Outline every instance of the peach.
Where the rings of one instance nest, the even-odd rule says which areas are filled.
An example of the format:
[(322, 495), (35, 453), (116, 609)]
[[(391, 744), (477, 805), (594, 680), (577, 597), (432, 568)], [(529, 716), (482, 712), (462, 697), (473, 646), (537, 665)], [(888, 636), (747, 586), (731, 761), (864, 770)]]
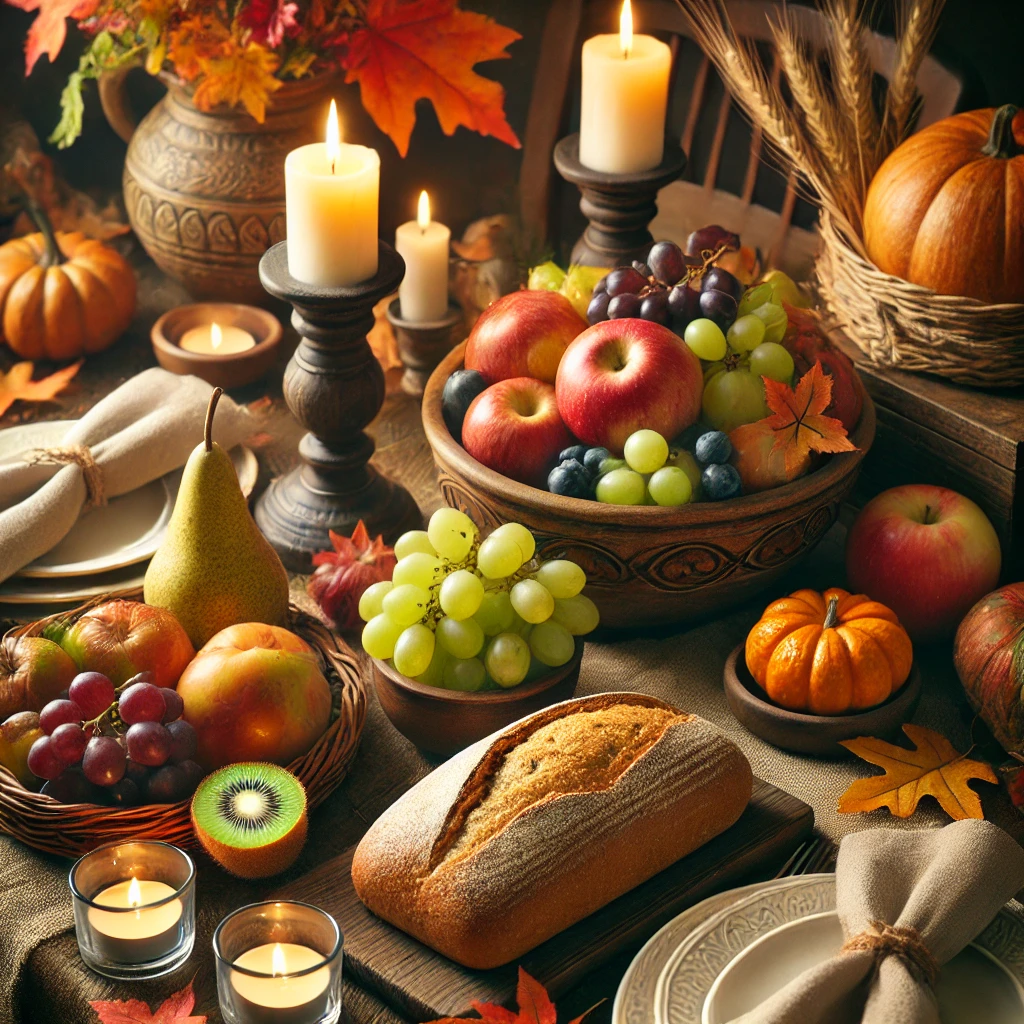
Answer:
[(64, 650), (51, 640), (41, 637), (7, 637), (0, 644), (0, 721), (19, 712), (37, 711), (67, 688), (79, 669)]

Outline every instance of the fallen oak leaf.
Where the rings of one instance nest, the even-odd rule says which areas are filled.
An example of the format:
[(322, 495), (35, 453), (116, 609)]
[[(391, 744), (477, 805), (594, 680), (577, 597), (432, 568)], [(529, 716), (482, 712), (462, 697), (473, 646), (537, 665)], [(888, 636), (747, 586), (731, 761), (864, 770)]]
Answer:
[(359, 82), (362, 105), (380, 128), (391, 138), (402, 157), (406, 156), (416, 117), (415, 101), (425, 97), (432, 102), (443, 131), (450, 136), (460, 124), (519, 149), (520, 143), (504, 116), (504, 90), (500, 84), (477, 74), (471, 69), (479, 62), (508, 57), (506, 46), (521, 38), (518, 33), (479, 13), (459, 10), (456, 0), (368, 0), (364, 24), (350, 34), (342, 63), (346, 70), (346, 83)]
[(0, 417), (4, 414), (15, 401), (48, 401), (53, 399), (77, 373), (83, 361), (79, 361), (57, 371), (53, 374), (38, 381), (31, 381), (34, 366), (31, 361), (18, 362), (5, 374), (0, 371)]
[(886, 806), (895, 817), (905, 818), (914, 813), (921, 798), (929, 794), (936, 799), (944, 811), (956, 820), (968, 818), (983, 819), (984, 815), (978, 795), (968, 784), (973, 778), (997, 784), (998, 780), (990, 765), (969, 758), (958, 752), (942, 734), (928, 728), (908, 723), (901, 728), (914, 745), (913, 751), (869, 736), (840, 742), (860, 758), (885, 769), (884, 773), (855, 781), (840, 798), (838, 809), (840, 813), (865, 812)]
[(139, 1000), (117, 1001), (91, 1001), (90, 1005), (96, 1013), (102, 1024), (206, 1024), (207, 1019), (206, 1015), (191, 1015), (195, 1002), (192, 981), (185, 988), (169, 996), (155, 1011), (151, 1011), (146, 1003)]

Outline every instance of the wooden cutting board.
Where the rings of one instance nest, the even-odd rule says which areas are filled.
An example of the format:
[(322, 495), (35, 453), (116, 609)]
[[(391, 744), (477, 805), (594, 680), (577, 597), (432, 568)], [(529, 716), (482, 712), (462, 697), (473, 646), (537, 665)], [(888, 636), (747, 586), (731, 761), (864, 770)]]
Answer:
[[(756, 779), (751, 804), (733, 827), (666, 870), (527, 954), (520, 963), (556, 997), (625, 947), (638, 946), (682, 909), (727, 886), (762, 864), (779, 863), (813, 827), (813, 811), (807, 804), (767, 783)], [(487, 971), (472, 970), (456, 964), (371, 914), (356, 897), (349, 873), (354, 847), (277, 892), (272, 898), (300, 900), (314, 904), (335, 916), (344, 936), (344, 969), (355, 981), (374, 990), (393, 1008), (415, 1022), (470, 1014), (473, 999), (513, 1006), (518, 964)]]

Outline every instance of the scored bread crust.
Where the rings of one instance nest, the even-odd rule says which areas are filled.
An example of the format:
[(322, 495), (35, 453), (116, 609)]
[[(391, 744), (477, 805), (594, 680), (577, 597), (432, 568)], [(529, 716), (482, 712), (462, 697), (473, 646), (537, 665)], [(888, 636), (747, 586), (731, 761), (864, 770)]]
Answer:
[[(643, 882), (731, 826), (745, 809), (752, 791), (752, 770), (738, 747), (707, 722), (644, 694), (613, 693), (572, 700), (547, 708), (467, 748), (423, 779), (378, 818), (360, 842), (353, 859), (352, 876), (357, 895), (371, 911), (464, 966), (485, 970), (507, 963)], [(671, 711), (659, 736), (601, 788), (548, 794), (536, 800), (497, 830), (471, 842), (459, 842), (473, 809), (481, 806), (485, 820), (491, 786), (506, 757), (539, 730), (560, 719), (585, 729), (587, 713), (621, 706)]]

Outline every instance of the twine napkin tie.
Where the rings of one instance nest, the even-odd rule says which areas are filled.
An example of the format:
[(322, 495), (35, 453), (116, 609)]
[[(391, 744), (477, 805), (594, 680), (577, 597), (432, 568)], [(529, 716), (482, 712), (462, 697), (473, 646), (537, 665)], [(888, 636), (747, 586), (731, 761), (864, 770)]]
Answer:
[(96, 507), (101, 507), (107, 504), (102, 470), (95, 460), (89, 447), (84, 445), (72, 445), (64, 447), (57, 447), (33, 450), (26, 455), (25, 460), (29, 465), (78, 465), (82, 470), (86, 491), (86, 500), (83, 511)]
[(939, 968), (935, 959), (927, 948), (920, 934), (915, 928), (890, 925), (880, 920), (873, 920), (866, 929), (846, 941), (840, 951), (842, 953), (864, 951), (873, 952), (877, 964), (889, 956), (895, 956), (901, 959), (914, 976), (921, 982), (934, 987)]

